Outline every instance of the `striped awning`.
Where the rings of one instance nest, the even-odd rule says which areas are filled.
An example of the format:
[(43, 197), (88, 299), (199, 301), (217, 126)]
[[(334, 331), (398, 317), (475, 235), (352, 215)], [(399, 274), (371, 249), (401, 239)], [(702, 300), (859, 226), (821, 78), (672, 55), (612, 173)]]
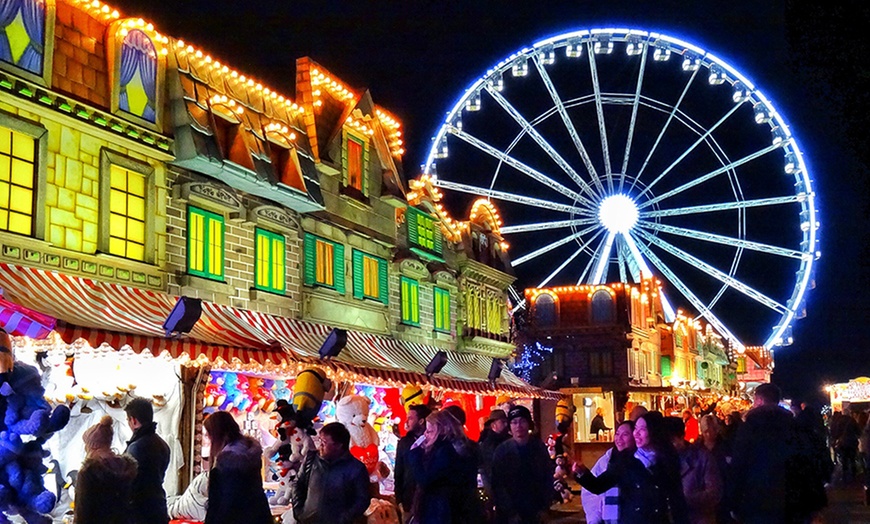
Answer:
[(0, 326), (9, 334), (15, 336), (26, 336), (35, 339), (45, 339), (56, 325), (56, 319), (39, 313), (7, 300), (0, 298)]
[[(287, 361), (316, 362), (319, 358), (319, 350), (331, 330), (329, 326), (202, 301), (202, 316), (186, 338), (167, 339), (162, 326), (179, 298), (171, 295), (44, 270), (0, 263), (0, 286), (5, 297), (17, 304), (57, 318), (56, 330), (68, 344), (82, 337), (94, 348), (104, 343), (116, 349), (128, 345), (138, 352), (148, 348), (154, 355), (166, 351), (176, 358), (185, 354), (194, 359), (204, 354), (210, 361), (218, 360), (265, 363)], [(407, 342), (379, 335), (349, 331), (347, 345), (338, 357), (328, 362), (335, 369), (387, 381), (422, 384), (427, 382), (424, 369), (439, 348)], [(445, 368), (428, 382), (433, 386), (446, 389), (484, 393), (500, 392), (520, 396), (548, 397), (559, 394), (531, 387), (505, 369), (496, 383), (492, 384), (487, 379), (492, 359), (479, 354), (450, 352)]]

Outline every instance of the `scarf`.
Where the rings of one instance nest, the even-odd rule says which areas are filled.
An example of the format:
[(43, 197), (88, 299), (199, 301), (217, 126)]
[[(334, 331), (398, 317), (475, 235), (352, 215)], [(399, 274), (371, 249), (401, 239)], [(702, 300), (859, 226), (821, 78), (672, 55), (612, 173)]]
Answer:
[(634, 456), (647, 468), (650, 468), (655, 462), (656, 456), (654, 451), (645, 451), (639, 447), (636, 451)]

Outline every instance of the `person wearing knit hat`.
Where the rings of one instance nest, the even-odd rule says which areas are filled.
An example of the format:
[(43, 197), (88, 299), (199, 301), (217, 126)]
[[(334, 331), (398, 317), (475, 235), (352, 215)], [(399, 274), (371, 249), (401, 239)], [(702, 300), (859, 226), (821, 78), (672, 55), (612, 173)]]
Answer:
[(534, 523), (541, 522), (554, 497), (553, 481), (554, 467), (545, 444), (541, 440), (539, 436), (531, 431), (533, 425), (531, 413), (525, 406), (515, 405), (507, 413), (511, 438), (499, 445), (494, 452), (492, 467), (492, 484), (496, 513), (496, 522), (511, 522)]
[(128, 524), (130, 520), (132, 485), (137, 472), (137, 463), (130, 457), (117, 455), (112, 451), (111, 446), (114, 435), (113, 420), (109, 415), (104, 415), (99, 422), (85, 431), (82, 438), (85, 446), (86, 458), (76, 478), (76, 488), (74, 504), (74, 519), (77, 524)]
[(84, 433), (82, 438), (84, 442), (86, 454), (89, 455), (98, 452), (110, 451), (112, 441), (114, 434), (112, 418), (108, 415), (104, 415), (99, 423), (87, 429)]

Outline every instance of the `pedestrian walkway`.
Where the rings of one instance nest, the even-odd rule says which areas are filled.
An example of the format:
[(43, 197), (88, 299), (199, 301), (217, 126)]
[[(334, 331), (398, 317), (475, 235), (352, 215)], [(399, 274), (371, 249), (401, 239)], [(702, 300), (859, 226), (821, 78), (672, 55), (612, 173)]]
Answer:
[(847, 484), (835, 484), (828, 488), (829, 505), (823, 512), (820, 519), (816, 520), (814, 524), (833, 524), (870, 523), (870, 506), (864, 505), (864, 489), (860, 482), (855, 481)]

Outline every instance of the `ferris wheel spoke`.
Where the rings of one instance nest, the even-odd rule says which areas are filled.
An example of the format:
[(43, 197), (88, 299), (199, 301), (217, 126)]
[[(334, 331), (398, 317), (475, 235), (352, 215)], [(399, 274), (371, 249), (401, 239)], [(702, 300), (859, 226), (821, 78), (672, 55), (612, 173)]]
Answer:
[[(585, 281), (588, 285), (592, 283), (591, 275), (590, 273), (595, 263), (598, 259), (598, 253), (602, 251), (607, 240), (607, 237), (603, 237), (600, 242), (598, 246), (592, 254), (584, 270), (581, 274), (576, 284), (579, 285)], [(587, 276), (590, 278), (587, 281)]]
[(540, 183), (560, 193), (576, 202), (580, 202), (590, 207), (593, 206), (592, 202), (578, 193), (570, 189), (518, 160), (456, 127), (451, 126), (447, 129), (451, 134), (484, 152), (503, 162)]
[(639, 180), (661, 141), (669, 126), (675, 117), (681, 104), (688, 92), (694, 80), (698, 73), (698, 69), (692, 73), (679, 98), (669, 114), (665, 123), (659, 133), (655, 141), (630, 187), (629, 192), (633, 190), (638, 180)]
[(641, 56), (638, 77), (629, 127), (627, 137), (625, 150), (622, 167), (619, 180), (619, 191), (622, 191), (625, 178), (628, 169), (631, 147), (635, 130), (637, 116), (640, 104), (640, 98), (644, 76), (646, 62), (648, 51), (648, 42), (644, 42), (644, 46)]
[(514, 225), (515, 226), (504, 226), (499, 229), (502, 234), (508, 234), (528, 232), (577, 226), (587, 225), (597, 223), (599, 219), (593, 218), (577, 219), (556, 221)]
[(576, 239), (580, 238), (584, 235), (596, 229), (596, 226), (592, 226), (554, 242), (512, 261), (512, 265), (515, 267), (564, 245)]
[(738, 346), (742, 347), (741, 343), (707, 306), (701, 299), (696, 296), (684, 282), (645, 245), (641, 242), (635, 242), (637, 248), (666, 278), (668, 283), (673, 286), (694, 306), (698, 313), (698, 317), (703, 317), (707, 319), (722, 336), (735, 342)]
[(801, 259), (813, 255), (795, 250), (752, 241), (721, 235), (646, 221), (639, 221), (638, 226), (648, 229), (670, 234), (703, 241), (743, 248), (763, 253), (771, 254), (790, 258)]
[(600, 256), (597, 261), (593, 278), (591, 283), (596, 285), (602, 283), (606, 274), (606, 271), (610, 263), (610, 254), (612, 250), (612, 246), (616, 236), (616, 232), (609, 232), (604, 245), (603, 249), (599, 254)]
[(577, 250), (546, 278), (540, 283), (536, 287), (540, 288), (546, 285), (562, 271), (565, 267), (585, 250), (597, 237), (601, 235), (602, 231), (599, 231), (586, 242), (580, 246)]
[(569, 205), (557, 203), (548, 201), (485, 188), (452, 182), (440, 179), (433, 179), (433, 183), (439, 187), (476, 195), (493, 198), (500, 200), (551, 210), (591, 217), (595, 214), (587, 209)]
[(603, 108), (602, 98), (593, 45), (591, 41), (587, 42), (591, 76), (592, 78), (596, 110), (601, 142), (605, 173), (609, 191), (613, 192), (613, 186), (612, 173), (606, 129)]
[(741, 104), (735, 104), (724, 116), (703, 134), (667, 168), (652, 181), (644, 190), (639, 193), (638, 197), (642, 196), (647, 193), (663, 178), (671, 171), (699, 145), (705, 141), (715, 130), (740, 108)]
[(564, 104), (543, 64), (541, 62), (538, 55), (535, 55), (533, 61), (546, 88), (551, 97), (567, 131), (580, 155), (593, 183), (597, 186), (599, 190), (603, 193), (603, 186), (600, 181), (597, 172), (585, 147), (581, 140), (572, 120), (568, 114)]
[(796, 195), (730, 202), (670, 209), (665, 209), (654, 211), (642, 211), (638, 214), (640, 218), (652, 218), (672, 216), (685, 215), (743, 209), (758, 207), (765, 207), (800, 202), (806, 200), (809, 196), (805, 193), (801, 193)]
[(624, 254), (624, 250), (623, 246), (621, 242), (617, 241), (617, 263), (620, 276), (620, 282), (628, 282), (628, 273), (626, 267), (626, 260)]
[(764, 155), (783, 146), (780, 144), (775, 144), (753, 153), (719, 168), (658, 196), (649, 200), (638, 206), (639, 210), (650, 206), (703, 183), (721, 174), (740, 166)]
[(710, 276), (718, 280), (758, 302), (777, 312), (782, 314), (788, 312), (788, 308), (760, 292), (694, 256), (654, 235), (639, 229), (638, 234), (651, 243), (686, 262)]
[(487, 86), (486, 90), (490, 95), (517, 123), (550, 157), (578, 186), (592, 198), (596, 198), (595, 194), (588, 185), (570, 165), (546, 140), (520, 113), (503, 95), (491, 86)]

